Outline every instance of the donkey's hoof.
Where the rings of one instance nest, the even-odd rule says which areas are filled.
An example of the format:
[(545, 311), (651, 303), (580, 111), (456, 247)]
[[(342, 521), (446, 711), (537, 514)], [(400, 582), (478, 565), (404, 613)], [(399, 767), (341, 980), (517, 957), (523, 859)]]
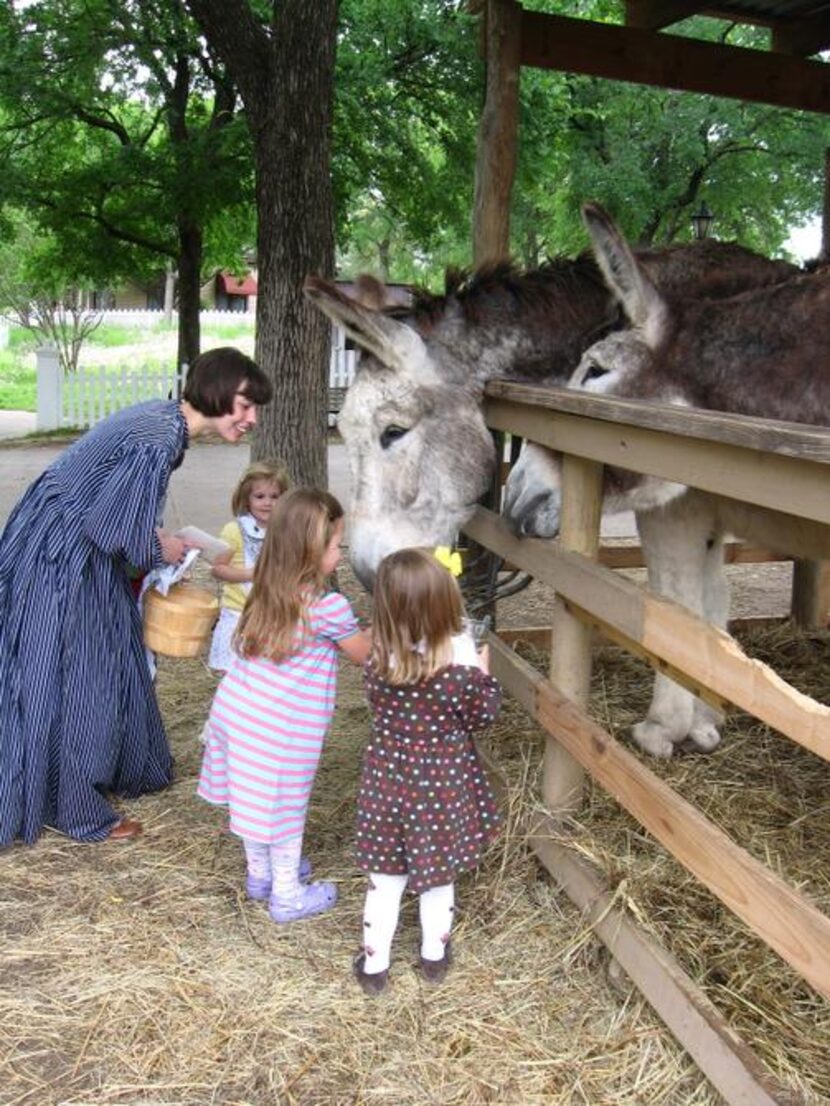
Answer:
[(632, 737), (638, 747), (650, 755), (666, 759), (671, 758), (675, 748), (670, 731), (657, 724), (646, 720), (632, 727)]
[(703, 752), (709, 752), (718, 746), (721, 740), (721, 735), (718, 730), (713, 724), (693, 728), (688, 735), (695, 748)]

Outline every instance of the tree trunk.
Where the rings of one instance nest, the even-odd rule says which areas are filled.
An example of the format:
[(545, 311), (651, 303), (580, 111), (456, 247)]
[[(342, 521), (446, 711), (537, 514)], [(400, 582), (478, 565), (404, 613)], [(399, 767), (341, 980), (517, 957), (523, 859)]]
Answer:
[(202, 230), (198, 225), (181, 216), (178, 221), (179, 246), (178, 281), (179, 301), (178, 357), (178, 364), (191, 364), (200, 352), (200, 292), (202, 249)]
[(337, 0), (284, 0), (273, 4), (270, 32), (266, 32), (246, 0), (188, 0), (190, 8), (214, 49), (223, 57), (243, 99), (254, 142), (258, 228), (257, 361), (274, 381), (274, 401), (261, 412), (253, 449), (256, 458), (274, 454), (284, 459), (295, 482), (327, 486), (326, 444), (330, 327), (326, 319), (304, 299), (301, 286), (309, 272), (331, 277), (334, 268), (333, 207), (330, 173), (330, 138), (333, 96)]

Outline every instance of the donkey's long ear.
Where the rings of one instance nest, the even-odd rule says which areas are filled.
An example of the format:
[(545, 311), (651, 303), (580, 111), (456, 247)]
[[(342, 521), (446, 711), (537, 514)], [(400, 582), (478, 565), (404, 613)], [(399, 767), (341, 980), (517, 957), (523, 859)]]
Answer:
[(628, 244), (610, 217), (598, 203), (588, 202), (582, 208), (583, 219), (590, 235), (595, 255), (609, 288), (619, 299), (632, 325), (642, 332), (644, 339), (649, 346), (656, 347), (667, 330), (668, 312), (665, 302), (634, 256)]
[(303, 290), (307, 298), (334, 322), (343, 327), (347, 334), (361, 347), (372, 354), (384, 365), (399, 372), (410, 372), (414, 366), (422, 366), (429, 361), (425, 354), (423, 341), (413, 328), (385, 314), (379, 308), (364, 303), (365, 289), (358, 289), (358, 297), (347, 296), (331, 282), (315, 276), (307, 276)]

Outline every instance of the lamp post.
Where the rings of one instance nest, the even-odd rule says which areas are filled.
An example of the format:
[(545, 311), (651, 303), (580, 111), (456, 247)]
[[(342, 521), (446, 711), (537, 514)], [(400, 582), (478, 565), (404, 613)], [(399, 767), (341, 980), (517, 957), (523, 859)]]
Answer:
[(715, 216), (705, 201), (701, 201), (699, 208), (691, 216), (691, 220), (695, 239), (700, 240), (706, 239), (709, 235), (710, 229)]

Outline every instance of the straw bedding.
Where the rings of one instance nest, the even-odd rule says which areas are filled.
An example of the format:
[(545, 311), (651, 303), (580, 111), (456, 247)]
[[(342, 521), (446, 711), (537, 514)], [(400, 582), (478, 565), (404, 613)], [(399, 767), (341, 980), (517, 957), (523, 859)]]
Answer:
[[(631, 986), (609, 974), (606, 954), (528, 851), (523, 826), (534, 804), (542, 734), (510, 701), (488, 741), (509, 780), (505, 831), (482, 869), (459, 883), (454, 966), (443, 986), (430, 989), (414, 972), (418, 932), (415, 900), (408, 899), (395, 945), (389, 989), (378, 1000), (365, 997), (349, 974), (358, 945), (364, 881), (350, 861), (354, 797), (367, 722), (358, 672), (344, 667), (337, 713), (312, 800), (305, 847), (319, 875), (337, 881), (341, 900), (333, 912), (294, 926), (278, 927), (241, 893), (243, 866), (238, 842), (225, 832), (223, 815), (195, 798), (200, 732), (216, 680), (199, 661), (164, 660), (159, 673), (159, 694), (177, 760), (178, 781), (167, 791), (129, 805), (145, 824), (145, 837), (134, 842), (80, 847), (49, 833), (32, 849), (14, 848), (0, 855), (0, 923), (4, 946), (0, 1005), (0, 1102), (4, 1106), (213, 1104), (245, 1106), (514, 1104), (518, 1106), (712, 1106), (720, 1100)], [(671, 949), (773, 1070), (814, 1104), (830, 1100), (830, 1009), (674, 863), (600, 789), (590, 788), (575, 847), (604, 867), (619, 897)], [(657, 769), (747, 848), (830, 911), (830, 812), (826, 765), (745, 717), (730, 720), (723, 746), (710, 757), (685, 756)], [(604, 725), (619, 734), (641, 714), (650, 690), (650, 673), (611, 647), (598, 650), (593, 711)], [(830, 640), (778, 629), (744, 644), (816, 698), (830, 701)], [(550, 596), (537, 586), (505, 611), (505, 622), (544, 622)], [(340, 586), (355, 598), (358, 590), (346, 572)], [(542, 667), (543, 654), (524, 652)]]

